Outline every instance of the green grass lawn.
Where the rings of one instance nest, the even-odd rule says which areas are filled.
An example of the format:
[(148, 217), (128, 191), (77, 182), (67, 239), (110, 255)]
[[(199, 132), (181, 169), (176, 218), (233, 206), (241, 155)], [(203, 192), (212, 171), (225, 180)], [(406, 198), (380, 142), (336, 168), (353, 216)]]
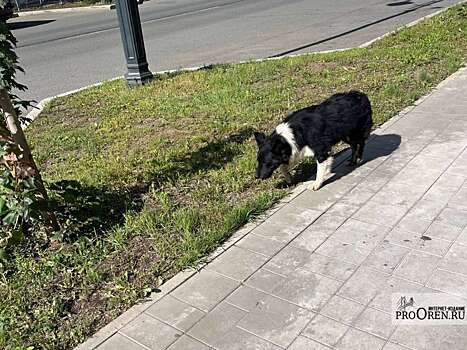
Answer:
[(36, 348), (70, 349), (128, 308), (161, 282), (209, 253), (239, 227), (287, 193), (279, 176), (263, 182), (254, 179), (255, 147), (252, 130), (270, 131), (288, 112), (320, 101), (334, 93), (356, 88), (368, 93), (373, 105), (376, 125), (382, 123), (429, 91), (439, 82), (463, 65), (467, 54), (467, 5), (460, 5), (442, 14), (385, 38), (366, 48), (334, 53), (309, 55), (257, 63), (215, 66), (209, 69), (158, 77), (152, 84), (130, 91), (122, 81), (113, 81), (52, 102), (41, 115), (27, 130), (27, 135), (55, 202), (63, 230), (50, 241), (38, 235), (12, 252), (0, 275), (0, 346), (10, 349), (32, 346)]

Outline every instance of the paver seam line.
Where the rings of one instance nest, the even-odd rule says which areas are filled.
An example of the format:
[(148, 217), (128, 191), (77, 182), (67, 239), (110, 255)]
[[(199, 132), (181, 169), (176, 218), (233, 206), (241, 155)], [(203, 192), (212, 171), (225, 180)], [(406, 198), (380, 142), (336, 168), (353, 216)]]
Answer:
[(138, 345), (147, 350), (151, 350), (152, 349), (139, 342), (127, 335), (119, 331), (116, 333), (118, 334), (129, 340), (134, 343)]
[[(463, 273), (454, 271), (448, 270), (444, 268), (440, 268), (438, 267), (435, 269), (442, 271), (449, 272), (449, 273), (461, 276), (465, 278), (467, 277), (467, 275)], [(455, 294), (449, 293), (443, 291), (441, 292), (449, 294), (453, 295), (457, 295)], [(467, 299), (467, 296), (461, 296), (462, 298)], [(433, 289), (432, 287), (428, 287), (428, 288), (432, 288)]]
[(321, 341), (317, 339), (315, 339), (302, 333), (314, 319), (318, 316), (327, 317), (327, 316), (316, 313), (306, 325), (302, 328), (300, 332), (294, 339), (286, 348), (287, 349), (289, 349), (292, 344), (301, 336), (307, 339), (312, 340), (330, 349), (335, 349), (335, 346), (332, 346)]
[(268, 340), (260, 336), (249, 330), (238, 325), (238, 323), (233, 327), (235, 327), (252, 335), (265, 341), (278, 347), (282, 349), (286, 349), (285, 347), (278, 344), (270, 340)]

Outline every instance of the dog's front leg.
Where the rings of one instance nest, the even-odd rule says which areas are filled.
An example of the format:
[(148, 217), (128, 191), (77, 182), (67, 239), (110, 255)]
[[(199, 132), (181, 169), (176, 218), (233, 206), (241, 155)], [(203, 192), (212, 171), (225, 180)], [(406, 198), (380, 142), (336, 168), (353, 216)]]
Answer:
[(283, 164), (280, 168), (281, 172), (283, 175), (287, 184), (291, 184), (292, 182), (292, 177), (290, 173), (290, 170), (289, 165)]
[(316, 180), (310, 185), (310, 189), (315, 191), (322, 187), (325, 177), (325, 176), (328, 172), (329, 164), (330, 164), (329, 159), (331, 158), (329, 158), (322, 162), (318, 162), (320, 161), (316, 160), (317, 166)]

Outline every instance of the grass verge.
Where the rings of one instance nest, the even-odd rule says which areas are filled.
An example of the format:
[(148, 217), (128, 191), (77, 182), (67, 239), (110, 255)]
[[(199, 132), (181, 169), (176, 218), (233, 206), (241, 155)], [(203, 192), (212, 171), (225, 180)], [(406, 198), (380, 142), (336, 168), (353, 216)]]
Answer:
[(52, 102), (26, 132), (56, 202), (63, 230), (52, 239), (36, 237), (10, 253), (10, 259), (2, 265), (0, 285), (0, 346), (10, 349), (31, 346), (37, 348), (70, 349), (129, 307), (164, 280), (207, 254), (239, 227), (288, 192), (280, 186), (279, 176), (264, 183), (254, 180), (255, 146), (251, 136), (253, 129), (269, 130), (288, 112), (317, 102), (336, 92), (357, 89), (367, 92), (373, 104), (375, 124), (382, 123), (426, 93), (439, 82), (462, 66), (467, 56), (467, 5), (461, 5), (383, 39), (366, 48), (334, 53), (310, 55), (256, 63), (216, 66), (211, 69), (161, 76), (153, 84), (129, 91), (121, 81), (110, 82)]

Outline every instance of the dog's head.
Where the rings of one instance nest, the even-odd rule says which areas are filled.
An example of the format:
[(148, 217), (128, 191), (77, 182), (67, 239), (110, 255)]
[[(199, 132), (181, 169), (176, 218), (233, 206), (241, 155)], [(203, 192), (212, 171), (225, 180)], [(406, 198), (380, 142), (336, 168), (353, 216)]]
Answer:
[(257, 159), (258, 163), (256, 171), (256, 178), (265, 179), (269, 178), (276, 169), (281, 165), (289, 162), (292, 151), (290, 146), (283, 137), (275, 133), (270, 136), (266, 136), (264, 133), (256, 132), (254, 134), (258, 148)]

